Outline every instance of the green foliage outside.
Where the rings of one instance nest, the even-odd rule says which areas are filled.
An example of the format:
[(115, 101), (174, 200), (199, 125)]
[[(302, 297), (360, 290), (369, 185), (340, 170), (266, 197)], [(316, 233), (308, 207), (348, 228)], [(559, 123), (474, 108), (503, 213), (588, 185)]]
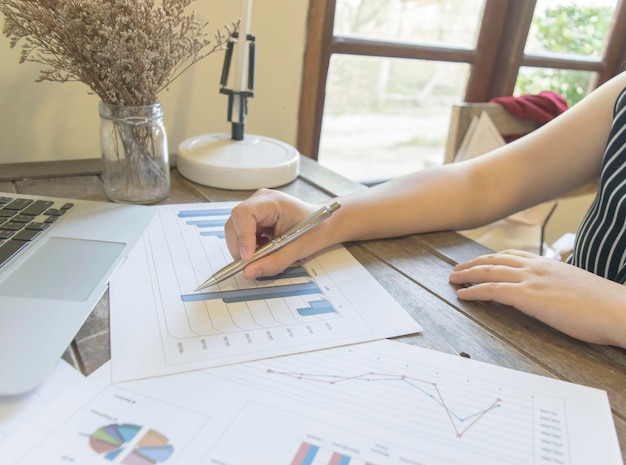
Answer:
[[(601, 56), (614, 11), (610, 7), (590, 6), (565, 6), (561, 5), (546, 9), (543, 15), (535, 15), (533, 27), (537, 30), (535, 38), (542, 54), (567, 55), (578, 55), (584, 58), (594, 59)], [(536, 68), (521, 69), (517, 80), (515, 94), (519, 95), (528, 94), (535, 94), (544, 90), (553, 90), (565, 98), (570, 106), (574, 105), (588, 93), (588, 87), (592, 76), (590, 72)]]
[[(458, 63), (440, 63), (436, 61), (403, 59), (382, 60), (377, 57), (339, 55), (332, 58), (328, 79), (325, 111), (329, 115), (360, 114), (369, 112), (395, 114), (406, 112), (414, 114), (422, 108), (430, 108), (438, 104), (448, 105), (451, 96), (457, 101), (462, 98), (458, 91), (469, 72), (469, 65)], [(542, 11), (538, 10), (534, 16), (527, 53), (539, 55), (568, 56), (577, 56), (583, 59), (597, 59), (601, 56), (615, 10), (609, 6), (584, 6), (564, 5), (554, 0), (548, 8)], [(520, 69), (514, 95), (535, 94), (545, 90), (552, 90), (563, 96), (571, 107), (588, 93), (593, 72), (525, 67)], [(380, 9), (388, 8), (384, 2), (361, 2), (350, 20), (348, 30), (360, 30), (371, 22), (385, 17)]]

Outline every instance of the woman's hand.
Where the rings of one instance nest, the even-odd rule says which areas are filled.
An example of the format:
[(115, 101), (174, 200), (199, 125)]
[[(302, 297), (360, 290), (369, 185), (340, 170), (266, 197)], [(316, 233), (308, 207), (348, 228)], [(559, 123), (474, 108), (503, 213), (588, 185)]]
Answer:
[[(231, 215), (225, 225), (225, 232), (228, 249), (234, 258), (241, 258), (245, 261), (251, 258), (258, 244), (281, 234), (292, 226), (317, 210), (320, 206), (299, 200), (287, 194), (275, 190), (261, 189), (250, 197), (233, 208)], [(300, 238), (263, 258), (249, 264), (243, 271), (243, 276), (248, 279), (276, 275), (296, 261), (305, 257), (320, 249), (314, 245), (319, 242), (313, 239), (319, 230), (318, 226)]]
[(509, 250), (498, 253), (484, 255), (457, 265), (450, 276), (450, 283), (469, 286), (457, 290), (457, 296), (463, 300), (494, 301), (511, 306), (573, 337), (592, 343), (615, 345), (626, 348), (626, 287), (569, 264), (521, 251)]

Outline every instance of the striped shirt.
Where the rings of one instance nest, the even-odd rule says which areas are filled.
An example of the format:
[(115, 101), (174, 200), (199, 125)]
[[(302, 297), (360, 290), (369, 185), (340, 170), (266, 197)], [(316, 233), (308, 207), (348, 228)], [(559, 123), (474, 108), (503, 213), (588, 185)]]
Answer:
[(572, 254), (567, 261), (572, 264), (603, 277), (622, 284), (626, 283), (626, 88), (618, 96), (615, 104), (613, 121), (602, 163), (598, 194), (582, 221), (576, 236), (576, 240)]

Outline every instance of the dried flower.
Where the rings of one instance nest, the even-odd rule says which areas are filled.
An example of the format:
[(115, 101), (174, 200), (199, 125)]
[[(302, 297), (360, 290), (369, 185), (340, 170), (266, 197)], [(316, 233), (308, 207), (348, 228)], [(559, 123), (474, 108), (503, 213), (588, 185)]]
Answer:
[(151, 105), (157, 101), (157, 95), (192, 65), (214, 52), (223, 49), (239, 26), (239, 20), (224, 27), (227, 32), (217, 31), (212, 37), (207, 31), (209, 22), (200, 24), (194, 11), (186, 15), (185, 10), (194, 0), (160, 0), (157, 5), (153, 0), (0, 0), (0, 10), (5, 18), (3, 32), (10, 40), (11, 48), (21, 44), (20, 62), (34, 62), (47, 66), (40, 73), (37, 82), (45, 80), (59, 82), (78, 81), (84, 83), (107, 104), (120, 105)]

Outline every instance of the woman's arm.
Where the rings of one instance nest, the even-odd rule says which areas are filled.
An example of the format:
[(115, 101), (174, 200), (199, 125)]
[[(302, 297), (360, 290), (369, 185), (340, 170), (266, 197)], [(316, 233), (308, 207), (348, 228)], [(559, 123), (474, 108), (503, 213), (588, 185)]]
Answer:
[[(277, 273), (295, 261), (333, 244), (349, 241), (396, 236), (429, 231), (467, 229), (486, 224), (586, 184), (598, 176), (604, 147), (609, 133), (615, 99), (626, 84), (626, 72), (600, 87), (582, 101), (546, 125), (530, 134), (490, 153), (471, 160), (416, 172), (338, 199), (342, 207), (320, 226), (281, 250), (249, 265), (243, 273), (247, 278)], [(249, 258), (255, 249), (255, 234), (266, 229), (272, 234), (278, 234), (320, 207), (271, 190), (261, 190), (235, 208), (226, 226), (228, 248), (235, 257)]]
[[(468, 161), (417, 172), (385, 183), (343, 199), (346, 208), (335, 217), (336, 242), (402, 235), (409, 233), (451, 229), (456, 230), (467, 229), (483, 225), (556, 197), (588, 183), (599, 176), (602, 156), (611, 126), (615, 98), (626, 85), (626, 74), (621, 74), (557, 118), (530, 134), (490, 153)], [(371, 218), (380, 218), (382, 221), (371, 222)]]

